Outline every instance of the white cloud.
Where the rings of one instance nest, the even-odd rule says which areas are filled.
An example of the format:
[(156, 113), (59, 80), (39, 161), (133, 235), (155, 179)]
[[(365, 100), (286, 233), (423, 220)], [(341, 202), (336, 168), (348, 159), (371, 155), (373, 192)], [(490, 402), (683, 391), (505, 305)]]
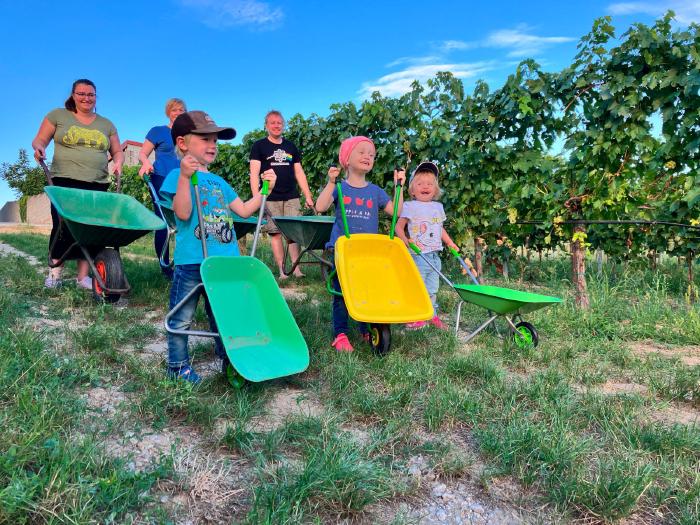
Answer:
[(431, 64), (412, 66), (400, 71), (383, 76), (376, 80), (364, 83), (360, 92), (361, 98), (367, 98), (376, 90), (385, 96), (399, 96), (411, 90), (411, 84), (415, 81), (423, 83), (432, 78), (439, 72), (451, 72), (456, 78), (470, 78), (493, 69), (493, 64), (486, 62), (475, 62), (477, 63)]
[(547, 47), (558, 44), (574, 41), (576, 38), (559, 36), (545, 37), (529, 34), (527, 26), (520, 26), (515, 29), (504, 29), (493, 32), (482, 42), (482, 46), (496, 48), (509, 49), (507, 56), (512, 57), (521, 57), (530, 56), (538, 53)]
[(280, 25), (284, 17), (284, 13), (280, 7), (273, 8), (270, 4), (254, 0), (179, 0), (182, 5), (193, 10), (202, 23), (214, 28), (224, 28), (245, 25), (255, 26), (259, 29), (272, 29)]
[(666, 11), (671, 10), (675, 12), (677, 21), (683, 24), (688, 24), (700, 21), (700, 1), (696, 0), (665, 0), (667, 1), (645, 2), (624, 2), (614, 3), (608, 6), (607, 10), (610, 14), (617, 15), (645, 14), (655, 17), (661, 17)]

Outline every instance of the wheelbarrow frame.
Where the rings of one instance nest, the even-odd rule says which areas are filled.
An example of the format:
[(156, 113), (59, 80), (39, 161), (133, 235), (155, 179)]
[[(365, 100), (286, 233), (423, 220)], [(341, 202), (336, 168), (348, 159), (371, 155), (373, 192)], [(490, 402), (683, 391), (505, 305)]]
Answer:
[[(331, 216), (317, 215), (313, 216), (275, 216), (271, 218), (287, 240), (284, 248), (283, 265), (282, 271), (284, 275), (291, 275), (300, 264), (319, 264), (324, 282), (329, 271), (333, 268), (333, 264), (325, 255), (329, 250), (324, 247), (329, 241), (335, 218)], [(295, 227), (303, 228), (314, 224), (319, 225), (307, 240), (297, 234)], [(290, 244), (296, 244), (302, 248), (296, 260), (290, 261), (291, 267), (289, 267), (287, 262)], [(308, 253), (316, 261), (303, 261), (303, 256)], [(323, 254), (317, 255), (316, 250), (321, 250)]]

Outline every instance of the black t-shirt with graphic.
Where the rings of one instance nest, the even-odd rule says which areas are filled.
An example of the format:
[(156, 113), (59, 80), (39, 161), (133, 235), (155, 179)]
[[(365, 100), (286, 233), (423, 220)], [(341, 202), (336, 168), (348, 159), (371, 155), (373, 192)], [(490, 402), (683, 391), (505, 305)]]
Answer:
[(275, 185), (267, 200), (272, 201), (282, 201), (299, 197), (294, 170), (294, 163), (301, 163), (301, 155), (296, 146), (288, 140), (283, 138), (281, 144), (275, 144), (266, 137), (255, 142), (251, 149), (250, 160), (257, 160), (261, 162), (260, 174), (271, 168), (275, 171), (277, 178)]

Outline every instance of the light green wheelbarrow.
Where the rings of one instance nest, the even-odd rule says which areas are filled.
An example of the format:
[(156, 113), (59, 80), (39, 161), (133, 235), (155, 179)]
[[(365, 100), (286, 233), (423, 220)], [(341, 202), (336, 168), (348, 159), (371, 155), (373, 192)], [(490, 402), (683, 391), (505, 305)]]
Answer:
[[(262, 188), (263, 199), (256, 225), (254, 238), (250, 256), (207, 256), (206, 236), (200, 236), (204, 258), (200, 268), (202, 283), (196, 287), (166, 315), (165, 326), (168, 333), (216, 338), (221, 338), (228, 360), (223, 366), (227, 379), (232, 386), (240, 389), (246, 381), (259, 382), (304, 372), (309, 365), (309, 353), (307, 345), (272, 273), (255, 255), (268, 187), (266, 181)], [(170, 318), (203, 286), (217, 325), (218, 333), (203, 331), (172, 329), (169, 325)], [(195, 173), (193, 180), (200, 231), (206, 231)]]
[(539, 341), (538, 332), (532, 324), (523, 320), (523, 315), (556, 303), (560, 303), (561, 299), (549, 296), (494, 286), (480, 285), (466, 264), (461, 258), (456, 250), (449, 249), (470, 276), (474, 284), (454, 284), (429, 261), (415, 244), (411, 243), (410, 248), (422, 257), (459, 296), (460, 300), (457, 307), (455, 334), (459, 329), (462, 305), (467, 302), (486, 309), (489, 313), (489, 318), (466, 336), (465, 342), (469, 341), (501, 317), (505, 319), (512, 334), (515, 345), (520, 348), (533, 348), (537, 346)]

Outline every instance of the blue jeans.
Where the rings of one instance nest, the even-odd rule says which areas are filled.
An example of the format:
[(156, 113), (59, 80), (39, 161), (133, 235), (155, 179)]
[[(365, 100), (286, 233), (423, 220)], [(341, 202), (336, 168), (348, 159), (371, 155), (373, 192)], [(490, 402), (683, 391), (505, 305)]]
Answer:
[[(165, 247), (165, 252), (163, 255), (163, 260), (165, 263), (169, 262), (169, 247), (165, 245), (167, 237), (167, 229), (156, 230), (154, 237), (154, 246), (157, 258), (160, 258), (164, 245)], [(159, 192), (165, 178), (153, 172), (150, 176), (151, 182), (156, 192), (156, 195), (151, 194), (151, 199), (153, 203), (153, 207), (154, 213), (162, 219), (165, 220), (156, 201), (159, 197)], [(161, 267), (162, 272), (166, 275), (170, 276), (174, 273), (170, 267)]]
[[(201, 282), (200, 264), (189, 264), (187, 265), (176, 265), (170, 295), (170, 310)], [(169, 321), (169, 327), (175, 329), (189, 329), (194, 316), (200, 295), (204, 295), (206, 312), (209, 320), (210, 331), (218, 333), (216, 323), (209, 302), (202, 288), (198, 293), (194, 294)], [(188, 349), (188, 335), (168, 334), (168, 367), (177, 369), (190, 364)], [(222, 359), (226, 356), (220, 337), (215, 337), (215, 354)]]
[[(349, 329), (349, 316), (345, 302), (343, 297), (335, 295), (333, 295), (332, 304), (332, 314), (334, 337), (336, 337), (341, 333), (345, 333), (347, 336)], [(336, 273), (332, 280), (333, 290), (342, 291), (340, 285), (340, 284)], [(363, 334), (368, 333), (367, 323), (359, 322), (358, 325), (360, 333)], [(336, 270), (334, 266), (332, 270)]]
[[(439, 274), (419, 255), (413, 253), (412, 256), (422, 278), (424, 282), (432, 303), (434, 311), (434, 315), (437, 315), (437, 303), (436, 298), (440, 280)], [(441, 270), (441, 261), (438, 250), (422, 254), (427, 259), (439, 270)]]

